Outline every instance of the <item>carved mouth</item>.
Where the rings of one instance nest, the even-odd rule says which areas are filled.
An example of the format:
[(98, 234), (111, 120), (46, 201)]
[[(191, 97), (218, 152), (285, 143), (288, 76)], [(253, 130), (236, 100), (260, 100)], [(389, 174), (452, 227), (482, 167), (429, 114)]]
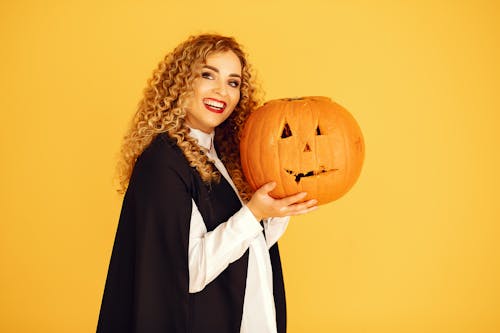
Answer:
[(338, 169), (330, 169), (322, 168), (322, 169), (315, 171), (310, 171), (306, 173), (298, 173), (291, 170), (285, 169), (286, 172), (294, 177), (295, 177), (295, 181), (298, 185), (299, 184), (301, 179), (303, 178), (320, 175), (326, 173), (338, 171)]

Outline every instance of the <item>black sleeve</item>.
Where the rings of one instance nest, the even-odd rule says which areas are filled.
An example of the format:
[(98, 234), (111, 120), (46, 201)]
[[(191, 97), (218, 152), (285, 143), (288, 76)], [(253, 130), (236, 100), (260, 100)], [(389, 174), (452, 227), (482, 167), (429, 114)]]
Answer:
[[(188, 254), (189, 230), (192, 205), (191, 173), (184, 160), (170, 157), (163, 144), (161, 147), (154, 147), (145, 152), (137, 162), (124, 200), (105, 287), (97, 331), (102, 332), (187, 332), (189, 324), (189, 277)], [(170, 155), (177, 152), (170, 150)]]

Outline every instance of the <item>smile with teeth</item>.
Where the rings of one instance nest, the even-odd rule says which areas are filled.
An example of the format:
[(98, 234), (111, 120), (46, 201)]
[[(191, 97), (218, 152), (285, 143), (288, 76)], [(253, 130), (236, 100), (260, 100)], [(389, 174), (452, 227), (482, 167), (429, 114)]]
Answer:
[(208, 98), (203, 99), (203, 101), (206, 108), (210, 111), (217, 113), (222, 113), (226, 107), (226, 103), (222, 101), (219, 101), (214, 99)]

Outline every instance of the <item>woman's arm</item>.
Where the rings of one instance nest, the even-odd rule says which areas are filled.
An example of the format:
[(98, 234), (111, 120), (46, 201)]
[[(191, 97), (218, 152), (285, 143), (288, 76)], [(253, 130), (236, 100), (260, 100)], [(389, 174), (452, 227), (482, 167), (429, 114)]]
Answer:
[(189, 292), (194, 293), (203, 290), (205, 286), (215, 279), (228, 265), (241, 257), (248, 248), (250, 243), (255, 239), (262, 230), (261, 226), (248, 208), (244, 206), (226, 222), (222, 223), (212, 231), (207, 232), (203, 219), (193, 199), (192, 202), (191, 225), (189, 239)]
[(279, 240), (286, 230), (291, 217), (287, 216), (285, 217), (280, 217), (268, 218), (263, 221), (265, 234), (266, 242), (268, 249), (272, 246)]

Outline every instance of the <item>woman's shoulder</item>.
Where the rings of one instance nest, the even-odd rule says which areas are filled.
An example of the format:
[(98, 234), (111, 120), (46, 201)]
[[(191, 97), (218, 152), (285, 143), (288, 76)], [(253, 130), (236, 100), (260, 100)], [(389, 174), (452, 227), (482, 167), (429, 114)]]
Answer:
[(174, 140), (169, 137), (166, 133), (161, 133), (154, 138), (151, 143), (140, 155), (137, 160), (134, 168), (134, 172), (145, 169), (149, 173), (156, 174), (158, 173), (165, 174), (167, 170), (173, 171), (183, 177), (189, 177), (190, 173), (190, 167), (182, 152), (178, 147)]

